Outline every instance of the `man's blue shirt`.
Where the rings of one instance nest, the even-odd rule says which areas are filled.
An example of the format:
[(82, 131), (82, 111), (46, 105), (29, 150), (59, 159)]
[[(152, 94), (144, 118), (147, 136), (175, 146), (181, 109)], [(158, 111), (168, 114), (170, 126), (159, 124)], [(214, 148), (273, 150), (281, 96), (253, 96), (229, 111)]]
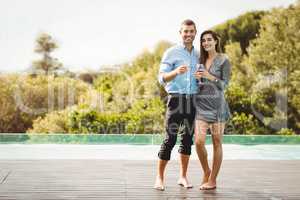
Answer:
[[(193, 94), (197, 93), (198, 89), (196, 78), (193, 76), (196, 71), (196, 66), (199, 62), (199, 54), (194, 47), (190, 53), (183, 44), (179, 44), (167, 49), (162, 58), (158, 77), (159, 83), (164, 86), (165, 90), (169, 93), (189, 94)], [(172, 81), (166, 82), (163, 79), (162, 72), (170, 72), (180, 66), (184, 64), (188, 66), (188, 71), (185, 73), (177, 75)]]

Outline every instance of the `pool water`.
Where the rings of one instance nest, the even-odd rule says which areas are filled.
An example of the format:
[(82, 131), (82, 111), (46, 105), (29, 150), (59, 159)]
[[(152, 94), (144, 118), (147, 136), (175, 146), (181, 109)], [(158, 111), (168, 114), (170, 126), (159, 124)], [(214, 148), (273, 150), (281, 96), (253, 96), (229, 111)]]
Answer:
[[(110, 145), (97, 145), (75, 144), (0, 144), (0, 159), (10, 159), (15, 160), (22, 159), (94, 159), (117, 160), (157, 160), (157, 153), (160, 147), (159, 145), (124, 145), (120, 144)], [(269, 144), (249, 145), (223, 144), (223, 154), (224, 160), (300, 160), (300, 145), (273, 145)], [(176, 145), (172, 153), (171, 159), (177, 160), (178, 156), (177, 150), (178, 146)], [(206, 145), (208, 154), (210, 160), (212, 157), (212, 145)], [(193, 145), (191, 159), (198, 160), (194, 145)]]

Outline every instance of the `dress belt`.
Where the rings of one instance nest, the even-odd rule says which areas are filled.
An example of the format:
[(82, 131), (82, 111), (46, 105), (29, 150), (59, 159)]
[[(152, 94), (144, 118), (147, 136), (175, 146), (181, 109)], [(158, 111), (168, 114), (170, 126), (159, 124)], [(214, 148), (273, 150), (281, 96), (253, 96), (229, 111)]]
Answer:
[(181, 97), (190, 98), (194, 96), (195, 95), (197, 94), (188, 94), (174, 93), (170, 93), (167, 95), (174, 97)]

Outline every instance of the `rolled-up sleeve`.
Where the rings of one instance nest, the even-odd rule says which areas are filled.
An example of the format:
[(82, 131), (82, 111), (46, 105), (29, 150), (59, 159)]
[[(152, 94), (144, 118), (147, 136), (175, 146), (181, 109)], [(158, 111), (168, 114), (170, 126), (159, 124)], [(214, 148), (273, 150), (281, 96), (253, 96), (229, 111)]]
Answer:
[(167, 50), (164, 54), (161, 61), (158, 77), (158, 80), (161, 85), (165, 85), (166, 83), (163, 79), (163, 73), (171, 72), (173, 69), (173, 63), (171, 53), (172, 52)]
[(222, 72), (221, 74), (221, 78), (217, 80), (219, 81), (214, 82), (219, 89), (224, 90), (228, 87), (231, 73), (231, 65), (228, 59), (226, 59), (222, 65), (221, 68)]

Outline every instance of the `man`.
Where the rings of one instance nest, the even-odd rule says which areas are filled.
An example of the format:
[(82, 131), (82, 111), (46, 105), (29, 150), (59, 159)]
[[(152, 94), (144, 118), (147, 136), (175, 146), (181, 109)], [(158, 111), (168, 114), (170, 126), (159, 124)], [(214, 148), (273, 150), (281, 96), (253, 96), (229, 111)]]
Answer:
[(166, 135), (162, 145), (158, 154), (159, 159), (158, 162), (158, 171), (154, 188), (163, 191), (164, 189), (164, 172), (167, 164), (170, 159), (172, 149), (176, 143), (177, 137), (177, 133), (180, 132), (180, 144), (179, 148), (180, 160), (180, 176), (178, 182), (178, 184), (186, 188), (192, 188), (187, 179), (187, 171), (189, 159), (191, 152), (191, 146), (193, 142), (192, 138), (194, 130), (195, 108), (193, 100), (194, 94), (197, 94), (197, 83), (194, 74), (196, 71), (196, 66), (199, 61), (199, 56), (192, 44), (196, 35), (196, 28), (195, 23), (191, 20), (183, 21), (179, 32), (182, 40), (182, 43), (169, 48), (164, 54), (161, 63), (158, 77), (159, 81), (164, 87), (168, 94), (166, 117)]

